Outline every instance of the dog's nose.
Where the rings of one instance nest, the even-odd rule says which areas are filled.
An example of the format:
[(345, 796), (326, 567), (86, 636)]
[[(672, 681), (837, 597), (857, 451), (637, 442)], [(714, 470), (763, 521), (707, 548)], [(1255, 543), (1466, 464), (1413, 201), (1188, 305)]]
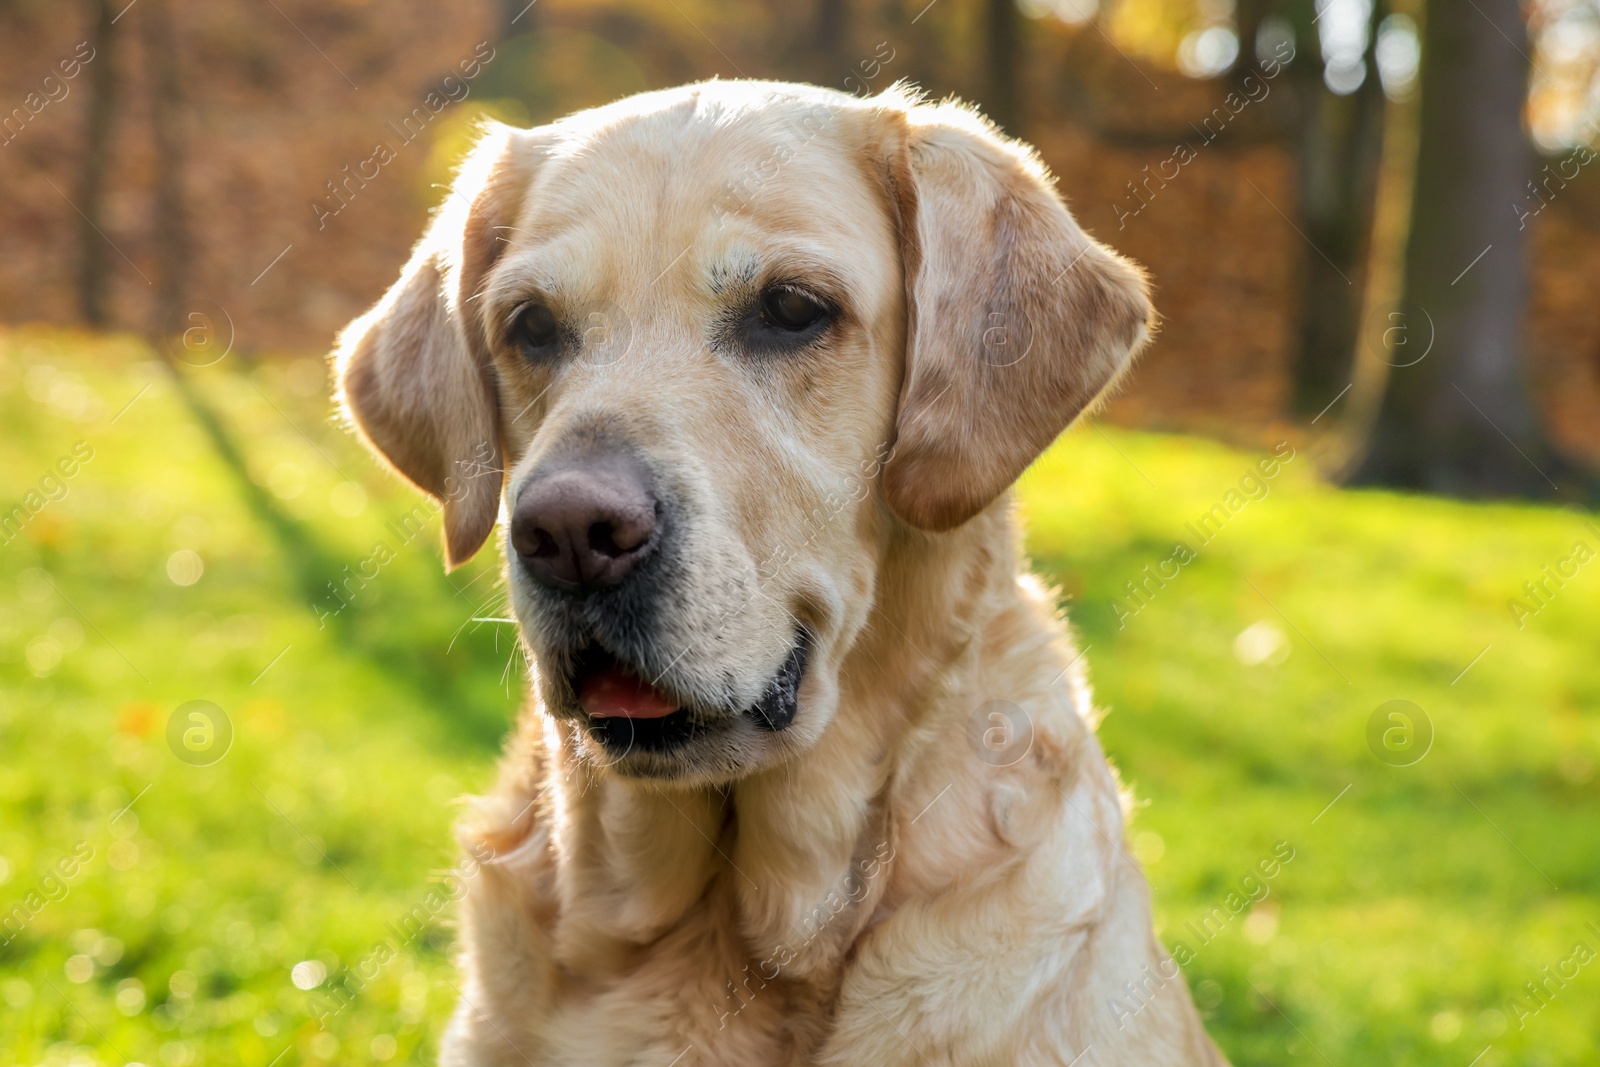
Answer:
[(567, 590), (583, 590), (613, 585), (621, 581), (656, 546), (657, 502), (647, 473), (639, 462), (626, 454), (616, 453), (587, 459), (536, 475), (519, 494), (511, 519), (511, 541), (529, 574), (544, 585)]

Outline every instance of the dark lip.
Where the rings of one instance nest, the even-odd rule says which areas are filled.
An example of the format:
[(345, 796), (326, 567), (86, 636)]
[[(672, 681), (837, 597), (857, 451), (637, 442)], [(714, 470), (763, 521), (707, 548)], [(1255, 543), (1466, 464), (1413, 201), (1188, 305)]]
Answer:
[(798, 693), (808, 659), (810, 640), (809, 632), (801, 628), (797, 633), (796, 638), (789, 654), (757, 702), (745, 711), (759, 728), (778, 733), (792, 724), (798, 709)]
[(634, 752), (642, 752), (660, 755), (672, 753), (711, 731), (709, 726), (696, 720), (688, 710), (682, 709), (657, 719), (599, 718), (584, 716), (583, 720), (589, 735), (616, 759)]
[[(590, 736), (614, 757), (619, 759), (630, 753), (670, 754), (729, 726), (740, 716), (747, 716), (756, 728), (776, 734), (792, 724), (798, 709), (798, 693), (808, 660), (811, 641), (808, 631), (800, 629), (790, 651), (756, 703), (731, 714), (702, 715), (687, 706), (658, 719), (594, 718), (579, 710), (577, 714)], [(567, 683), (574, 700), (586, 676), (617, 665), (632, 673), (643, 674), (634, 665), (616, 657), (596, 644), (589, 644), (574, 655)]]

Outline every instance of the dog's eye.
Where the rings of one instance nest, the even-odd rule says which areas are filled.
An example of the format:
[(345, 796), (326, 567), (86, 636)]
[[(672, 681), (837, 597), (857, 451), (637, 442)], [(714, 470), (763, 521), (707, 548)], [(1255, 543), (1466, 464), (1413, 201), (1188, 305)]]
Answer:
[(541, 304), (528, 304), (516, 314), (511, 333), (513, 340), (528, 350), (539, 350), (548, 348), (558, 342), (560, 332), (558, 319), (549, 308)]
[(768, 326), (791, 331), (801, 331), (815, 324), (828, 313), (827, 308), (810, 296), (796, 289), (784, 287), (769, 289), (761, 296), (760, 311), (763, 323)]

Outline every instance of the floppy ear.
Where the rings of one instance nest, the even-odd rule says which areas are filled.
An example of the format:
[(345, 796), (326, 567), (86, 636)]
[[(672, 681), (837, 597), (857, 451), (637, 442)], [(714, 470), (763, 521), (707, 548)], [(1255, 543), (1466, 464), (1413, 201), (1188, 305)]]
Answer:
[(534, 149), (523, 132), (492, 123), (461, 168), (452, 189), (396, 282), (374, 308), (350, 324), (339, 337), (335, 357), (341, 406), (367, 443), (396, 470), (442, 505), (447, 568), (453, 569), (475, 554), (495, 526), (503, 474), (496, 384), (483, 327), (471, 301), (504, 247), (499, 228), (513, 225), (531, 174)]
[(905, 114), (904, 142), (889, 160), (889, 185), (899, 210), (908, 312), (906, 366), (899, 402), (894, 452), (883, 473), (887, 503), (900, 518), (921, 528), (940, 532), (962, 524), (988, 506), (1116, 378), (1148, 335), (1152, 314), (1142, 270), (1084, 234), (1065, 208), (1047, 171), (1027, 147), (1003, 137), (984, 118), (958, 105), (912, 106)]

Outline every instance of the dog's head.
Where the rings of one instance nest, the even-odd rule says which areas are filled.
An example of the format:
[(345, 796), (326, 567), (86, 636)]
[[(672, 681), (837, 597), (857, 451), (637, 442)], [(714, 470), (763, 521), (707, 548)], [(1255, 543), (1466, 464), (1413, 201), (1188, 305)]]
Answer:
[(1036, 158), (965, 108), (925, 105), (898, 89), (868, 100), (798, 85), (726, 81), (643, 95), (532, 130), (489, 127), (394, 288), (343, 334), (337, 354), (343, 404), (370, 444), (406, 477), (441, 502), (448, 563), (456, 566), (483, 545), (504, 505), (510, 600), (536, 662), (541, 701), (587, 753), (626, 775), (727, 782), (814, 744), (836, 713), (839, 669), (870, 613), (883, 555), (898, 522), (937, 534), (961, 526), (995, 501), (1034, 458), (1115, 378), (1145, 336), (1150, 313), (1143, 276), (1077, 227)]

